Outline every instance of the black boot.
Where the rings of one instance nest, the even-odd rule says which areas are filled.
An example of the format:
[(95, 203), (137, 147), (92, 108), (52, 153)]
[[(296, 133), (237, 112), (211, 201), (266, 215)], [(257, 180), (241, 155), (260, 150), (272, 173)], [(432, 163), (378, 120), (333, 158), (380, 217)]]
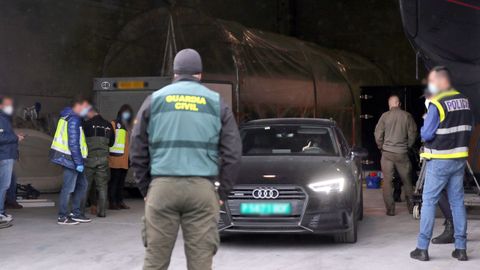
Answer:
[(458, 259), (460, 261), (468, 261), (468, 258), (467, 253), (465, 249), (455, 249), (452, 253), (452, 257)]
[(445, 225), (445, 229), (443, 233), (435, 238), (432, 239), (432, 243), (435, 244), (445, 244), (454, 243), (454, 232), (453, 221), (448, 219), (447, 219), (444, 224)]
[(386, 214), (388, 216), (395, 216), (395, 208), (389, 208), (391, 209), (387, 209)]
[(428, 250), (425, 250), (416, 248), (415, 250), (410, 253), (410, 257), (413, 259), (419, 260), (422, 261), (429, 261), (429, 257)]

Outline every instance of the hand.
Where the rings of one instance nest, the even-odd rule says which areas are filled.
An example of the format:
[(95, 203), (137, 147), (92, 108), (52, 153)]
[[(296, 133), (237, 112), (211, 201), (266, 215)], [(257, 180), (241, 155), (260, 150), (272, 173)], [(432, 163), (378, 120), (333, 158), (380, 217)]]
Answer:
[(219, 200), (219, 205), (222, 206), (223, 206), (224, 202), (221, 200)]
[(146, 202), (147, 201), (147, 197), (144, 197), (144, 201)]
[(17, 134), (18, 140), (20, 142), (24, 140), (25, 138), (24, 134)]
[(84, 170), (84, 166), (83, 165), (79, 165), (76, 167), (76, 171), (80, 173), (82, 173)]

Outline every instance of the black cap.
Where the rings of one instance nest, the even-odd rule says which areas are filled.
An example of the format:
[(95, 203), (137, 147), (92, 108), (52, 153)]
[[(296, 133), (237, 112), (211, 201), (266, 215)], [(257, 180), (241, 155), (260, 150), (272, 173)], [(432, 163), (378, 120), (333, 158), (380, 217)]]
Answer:
[(189, 49), (184, 49), (177, 53), (174, 60), (173, 68), (175, 74), (182, 75), (192, 75), (202, 73), (202, 62), (201, 58), (199, 54), (196, 50), (187, 48)]

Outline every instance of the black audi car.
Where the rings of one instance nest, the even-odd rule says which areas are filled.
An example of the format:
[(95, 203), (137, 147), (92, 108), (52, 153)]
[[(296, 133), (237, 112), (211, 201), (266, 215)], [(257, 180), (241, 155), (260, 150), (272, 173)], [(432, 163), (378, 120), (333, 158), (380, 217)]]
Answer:
[(231, 191), (228, 200), (222, 208), (219, 229), (222, 234), (233, 233), (297, 233), (334, 234), (337, 241), (354, 243), (357, 239), (358, 222), (363, 216), (363, 204), (361, 158), (366, 156), (366, 151), (359, 148), (351, 148), (334, 121), (322, 119), (306, 119), (286, 118), (284, 119), (268, 119), (251, 121), (241, 127), (241, 134), (243, 142), (243, 154), (241, 170), (237, 183)]

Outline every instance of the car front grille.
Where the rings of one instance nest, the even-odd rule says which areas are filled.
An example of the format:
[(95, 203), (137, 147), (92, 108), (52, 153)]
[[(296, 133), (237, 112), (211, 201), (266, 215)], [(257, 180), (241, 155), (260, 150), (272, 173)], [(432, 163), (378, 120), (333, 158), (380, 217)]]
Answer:
[(229, 193), (229, 200), (262, 200), (260, 199), (255, 199), (253, 195), (253, 191), (258, 188), (273, 188), (279, 191), (279, 196), (275, 200), (306, 200), (306, 194), (301, 187), (293, 186), (237, 186)]
[[(276, 227), (280, 228), (294, 226), (298, 226), (301, 220), (304, 211), (305, 203), (307, 199), (307, 195), (303, 189), (298, 186), (282, 185), (250, 186), (241, 185), (243, 186), (235, 186), (230, 193), (228, 199), (228, 207), (230, 212), (231, 220), (236, 227), (254, 228), (263, 227)], [(291, 214), (287, 215), (264, 216), (246, 215), (241, 214), (240, 211), (241, 204), (247, 202), (251, 203), (260, 202), (269, 202), (282, 203), (286, 202), (291, 204), (292, 208)], [(259, 188), (265, 188), (278, 190), (278, 197), (274, 198), (254, 198), (253, 191)]]

